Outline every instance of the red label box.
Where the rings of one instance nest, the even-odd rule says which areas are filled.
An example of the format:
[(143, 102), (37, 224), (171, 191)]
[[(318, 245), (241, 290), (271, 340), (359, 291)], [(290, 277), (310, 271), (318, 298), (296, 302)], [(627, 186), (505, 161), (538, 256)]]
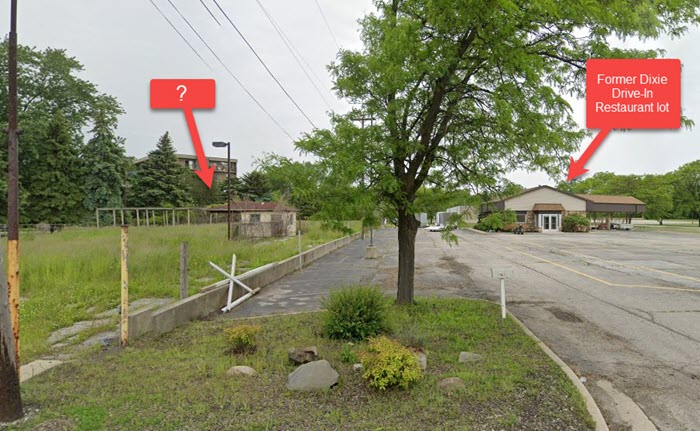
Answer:
[(215, 91), (216, 87), (215, 80), (211, 79), (152, 79), (150, 82), (150, 103), (152, 109), (211, 109), (215, 108), (216, 100)]
[(677, 59), (592, 59), (587, 61), (586, 82), (587, 86), (586, 107), (586, 127), (592, 129), (669, 129), (680, 128), (681, 120), (680, 98), (681, 94), (681, 62)]

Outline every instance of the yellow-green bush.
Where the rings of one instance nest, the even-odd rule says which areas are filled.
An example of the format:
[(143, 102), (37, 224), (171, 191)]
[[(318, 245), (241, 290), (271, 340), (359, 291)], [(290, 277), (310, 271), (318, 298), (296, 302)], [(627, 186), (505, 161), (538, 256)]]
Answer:
[(367, 379), (371, 386), (382, 390), (391, 387), (407, 388), (422, 377), (422, 371), (414, 353), (397, 342), (384, 336), (369, 339), (368, 348), (359, 355), (364, 368), (363, 378)]
[(260, 331), (260, 327), (256, 325), (239, 325), (224, 329), (225, 334), (231, 351), (234, 353), (241, 353), (254, 350), (255, 348), (255, 336)]

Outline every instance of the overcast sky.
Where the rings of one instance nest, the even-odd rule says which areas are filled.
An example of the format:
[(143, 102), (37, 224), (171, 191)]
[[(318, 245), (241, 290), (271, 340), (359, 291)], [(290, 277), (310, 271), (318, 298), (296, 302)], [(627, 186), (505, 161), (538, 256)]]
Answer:
[[(225, 156), (225, 149), (211, 148), (210, 142), (216, 140), (232, 141), (232, 157), (238, 158), (240, 172), (248, 172), (256, 159), (268, 151), (297, 158), (292, 141), (246, 94), (191, 30), (167, 0), (153, 0), (213, 69), (208, 68), (186, 45), (148, 0), (117, 1), (103, 0), (34, 0), (20, 3), (18, 25), (19, 42), (27, 46), (64, 48), (85, 65), (84, 77), (97, 85), (100, 90), (117, 97), (127, 112), (120, 120), (119, 134), (125, 138), (128, 155), (141, 157), (154, 148), (158, 138), (164, 131), (171, 131), (178, 152), (193, 153), (183, 114), (177, 111), (152, 111), (149, 106), (149, 81), (154, 78), (215, 78), (217, 83), (217, 109), (210, 111), (196, 111), (195, 116), (207, 156)], [(309, 73), (322, 95), (311, 84), (268, 21), (256, 0), (218, 0), (221, 6), (310, 119), (318, 127), (329, 126), (327, 111), (344, 112), (349, 105), (333, 96), (326, 67), (334, 58), (339, 46), (352, 49), (360, 47), (357, 20), (373, 8), (371, 0), (317, 0), (333, 32), (328, 30), (315, 0), (259, 0), (312, 69)], [(610, 171), (622, 174), (662, 173), (700, 158), (700, 83), (700, 30), (694, 28), (681, 40), (657, 40), (653, 46), (666, 49), (668, 58), (679, 58), (683, 61), (682, 103), (685, 114), (699, 123), (694, 130), (612, 132), (586, 167), (592, 172)], [(293, 138), (311, 130), (311, 125), (282, 92), (211, 0), (203, 0), (222, 25), (217, 24), (199, 0), (171, 0), (227, 66)], [(508, 177), (526, 187), (553, 182), (546, 174), (515, 172)], [(0, 33), (8, 33), (9, 7), (5, 1), (0, 11)], [(573, 102), (577, 121), (585, 126), (585, 101)], [(584, 142), (580, 151), (572, 156), (576, 159), (589, 142)]]

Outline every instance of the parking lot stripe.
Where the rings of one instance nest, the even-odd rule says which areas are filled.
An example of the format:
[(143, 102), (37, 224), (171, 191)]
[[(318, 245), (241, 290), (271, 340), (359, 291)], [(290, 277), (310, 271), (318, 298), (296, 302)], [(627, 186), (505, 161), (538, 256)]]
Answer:
[(516, 250), (509, 247), (505, 248), (519, 254), (525, 255), (571, 272), (593, 280), (608, 286), (630, 288), (637, 288), (650, 289), (674, 291), (678, 291), (700, 293), (700, 290), (688, 288), (681, 288), (666, 286), (651, 286), (647, 285), (625, 284), (615, 283), (604, 280), (560, 264), (532, 254)]

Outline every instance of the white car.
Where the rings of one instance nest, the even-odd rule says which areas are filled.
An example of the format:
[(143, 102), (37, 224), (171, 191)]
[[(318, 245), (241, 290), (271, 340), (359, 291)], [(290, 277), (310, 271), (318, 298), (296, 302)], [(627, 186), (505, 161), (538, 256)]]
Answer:
[(432, 232), (440, 232), (445, 230), (445, 226), (439, 225), (433, 225), (425, 228), (427, 231)]

